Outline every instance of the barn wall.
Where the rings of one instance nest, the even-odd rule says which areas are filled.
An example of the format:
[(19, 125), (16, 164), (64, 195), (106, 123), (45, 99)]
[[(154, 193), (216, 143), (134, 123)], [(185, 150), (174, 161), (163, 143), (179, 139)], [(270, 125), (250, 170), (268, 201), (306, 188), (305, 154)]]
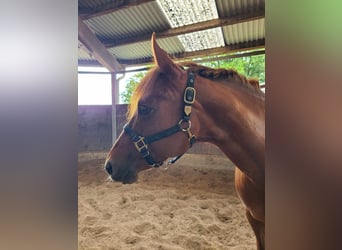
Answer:
[(108, 150), (112, 144), (111, 139), (112, 135), (111, 120), (111, 106), (78, 106), (78, 133), (79, 151), (91, 151)]
[[(84, 106), (78, 106), (78, 131), (79, 151), (94, 151), (109, 150), (112, 144), (111, 117), (111, 105), (91, 106), (86, 105)], [(187, 153), (197, 154), (201, 154), (222, 155), (221, 151), (215, 146), (211, 144), (207, 143), (196, 143)], [(127, 105), (121, 104), (117, 106), (117, 136), (121, 133), (123, 125), (125, 124), (126, 119)]]

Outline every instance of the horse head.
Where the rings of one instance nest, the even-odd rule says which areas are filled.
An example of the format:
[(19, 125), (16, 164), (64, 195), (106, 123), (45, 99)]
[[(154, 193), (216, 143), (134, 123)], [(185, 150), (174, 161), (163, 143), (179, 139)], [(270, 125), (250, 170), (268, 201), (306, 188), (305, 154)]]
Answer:
[[(156, 65), (142, 80), (133, 94), (127, 115), (127, 122), (122, 132), (110, 150), (106, 159), (105, 165), (105, 169), (113, 180), (125, 183), (132, 183), (136, 181), (138, 172), (148, 168), (160, 166), (167, 158), (181, 155), (186, 152), (192, 143), (194, 138), (193, 133), (196, 129), (191, 124), (190, 118), (191, 108), (195, 98), (195, 91), (193, 87), (194, 76), (189, 76), (186, 71), (172, 61), (166, 52), (160, 48), (156, 42), (155, 33), (152, 36), (152, 48), (154, 60)], [(185, 85), (189, 82), (189, 86)]]

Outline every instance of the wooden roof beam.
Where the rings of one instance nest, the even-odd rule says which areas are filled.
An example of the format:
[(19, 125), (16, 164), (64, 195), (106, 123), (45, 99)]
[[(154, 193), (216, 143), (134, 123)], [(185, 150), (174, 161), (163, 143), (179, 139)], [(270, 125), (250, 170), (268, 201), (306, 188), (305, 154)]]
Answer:
[(79, 14), (78, 14), (81, 19), (84, 20), (88, 19), (107, 14), (127, 8), (131, 7), (150, 2), (154, 1), (156, 0), (117, 0), (100, 6), (96, 8), (86, 9), (79, 9)]
[(81, 44), (86, 48), (89, 53), (91, 53), (98, 62), (105, 67), (111, 72), (115, 72), (119, 71), (123, 69), (122, 65), (117, 61), (113, 55), (109, 53), (109, 52), (98, 39), (95, 35), (83, 22), (79, 17), (78, 22), (78, 38)]
[(181, 53), (179, 56), (175, 54), (175, 60), (184, 58), (189, 59), (198, 57), (209, 56), (221, 55), (225, 54), (229, 54), (246, 51), (251, 50), (265, 49), (265, 39), (260, 39), (258, 40), (229, 45), (224, 47), (220, 47), (198, 51), (188, 52)]
[[(265, 48), (265, 39), (254, 40), (256, 41), (245, 42), (241, 43), (227, 46), (197, 51), (190, 52), (186, 52), (170, 55), (174, 61), (182, 61), (189, 60), (193, 58), (205, 57), (209, 56), (229, 54), (251, 50), (259, 50)], [(149, 64), (153, 63), (153, 57), (148, 58), (144, 58), (136, 59), (129, 60), (119, 59), (118, 60), (121, 64), (127, 66), (133, 66)], [(238, 57), (237, 55), (233, 57)], [(240, 55), (243, 56), (245, 55)]]
[[(265, 10), (260, 10), (255, 12), (237, 16), (225, 18), (216, 19), (192, 24), (159, 32), (155, 32), (158, 39), (160, 39), (180, 35), (193, 32), (205, 30), (213, 28), (225, 26), (256, 20), (261, 19), (265, 17)], [(143, 35), (140, 35), (136, 37), (123, 39), (116, 39), (104, 41), (105, 47), (108, 48), (124, 45), (142, 42), (150, 41), (151, 37), (151, 33)]]

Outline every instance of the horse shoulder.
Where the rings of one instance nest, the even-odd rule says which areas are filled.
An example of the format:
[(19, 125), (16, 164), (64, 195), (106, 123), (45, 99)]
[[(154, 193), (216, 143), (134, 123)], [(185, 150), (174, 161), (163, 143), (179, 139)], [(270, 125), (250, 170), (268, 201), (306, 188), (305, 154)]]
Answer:
[(245, 174), (238, 168), (236, 166), (235, 171), (235, 187), (238, 195), (245, 205), (253, 217), (257, 220), (263, 222), (265, 221), (265, 208), (264, 189), (254, 182)]

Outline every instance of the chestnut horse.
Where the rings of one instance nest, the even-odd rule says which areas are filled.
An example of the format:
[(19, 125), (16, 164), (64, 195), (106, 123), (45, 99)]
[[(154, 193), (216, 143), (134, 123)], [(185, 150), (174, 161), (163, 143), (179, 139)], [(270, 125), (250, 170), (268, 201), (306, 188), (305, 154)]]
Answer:
[(237, 192), (246, 207), (246, 215), (256, 236), (258, 250), (265, 249), (264, 235), (265, 207), (265, 103), (264, 93), (259, 89), (256, 80), (249, 80), (232, 69), (212, 69), (192, 63), (185, 65), (187, 69), (174, 63), (163, 49), (159, 48), (153, 33), (152, 38), (152, 46), (153, 54), (156, 65), (143, 79), (134, 92), (128, 112), (128, 122), (108, 154), (104, 167), (113, 180), (125, 183), (132, 183), (136, 181), (138, 172), (145, 169), (162, 165), (165, 160), (170, 157), (180, 156), (185, 153), (194, 142), (209, 142), (218, 146), (222, 151), (237, 167), (235, 171), (235, 184)]

